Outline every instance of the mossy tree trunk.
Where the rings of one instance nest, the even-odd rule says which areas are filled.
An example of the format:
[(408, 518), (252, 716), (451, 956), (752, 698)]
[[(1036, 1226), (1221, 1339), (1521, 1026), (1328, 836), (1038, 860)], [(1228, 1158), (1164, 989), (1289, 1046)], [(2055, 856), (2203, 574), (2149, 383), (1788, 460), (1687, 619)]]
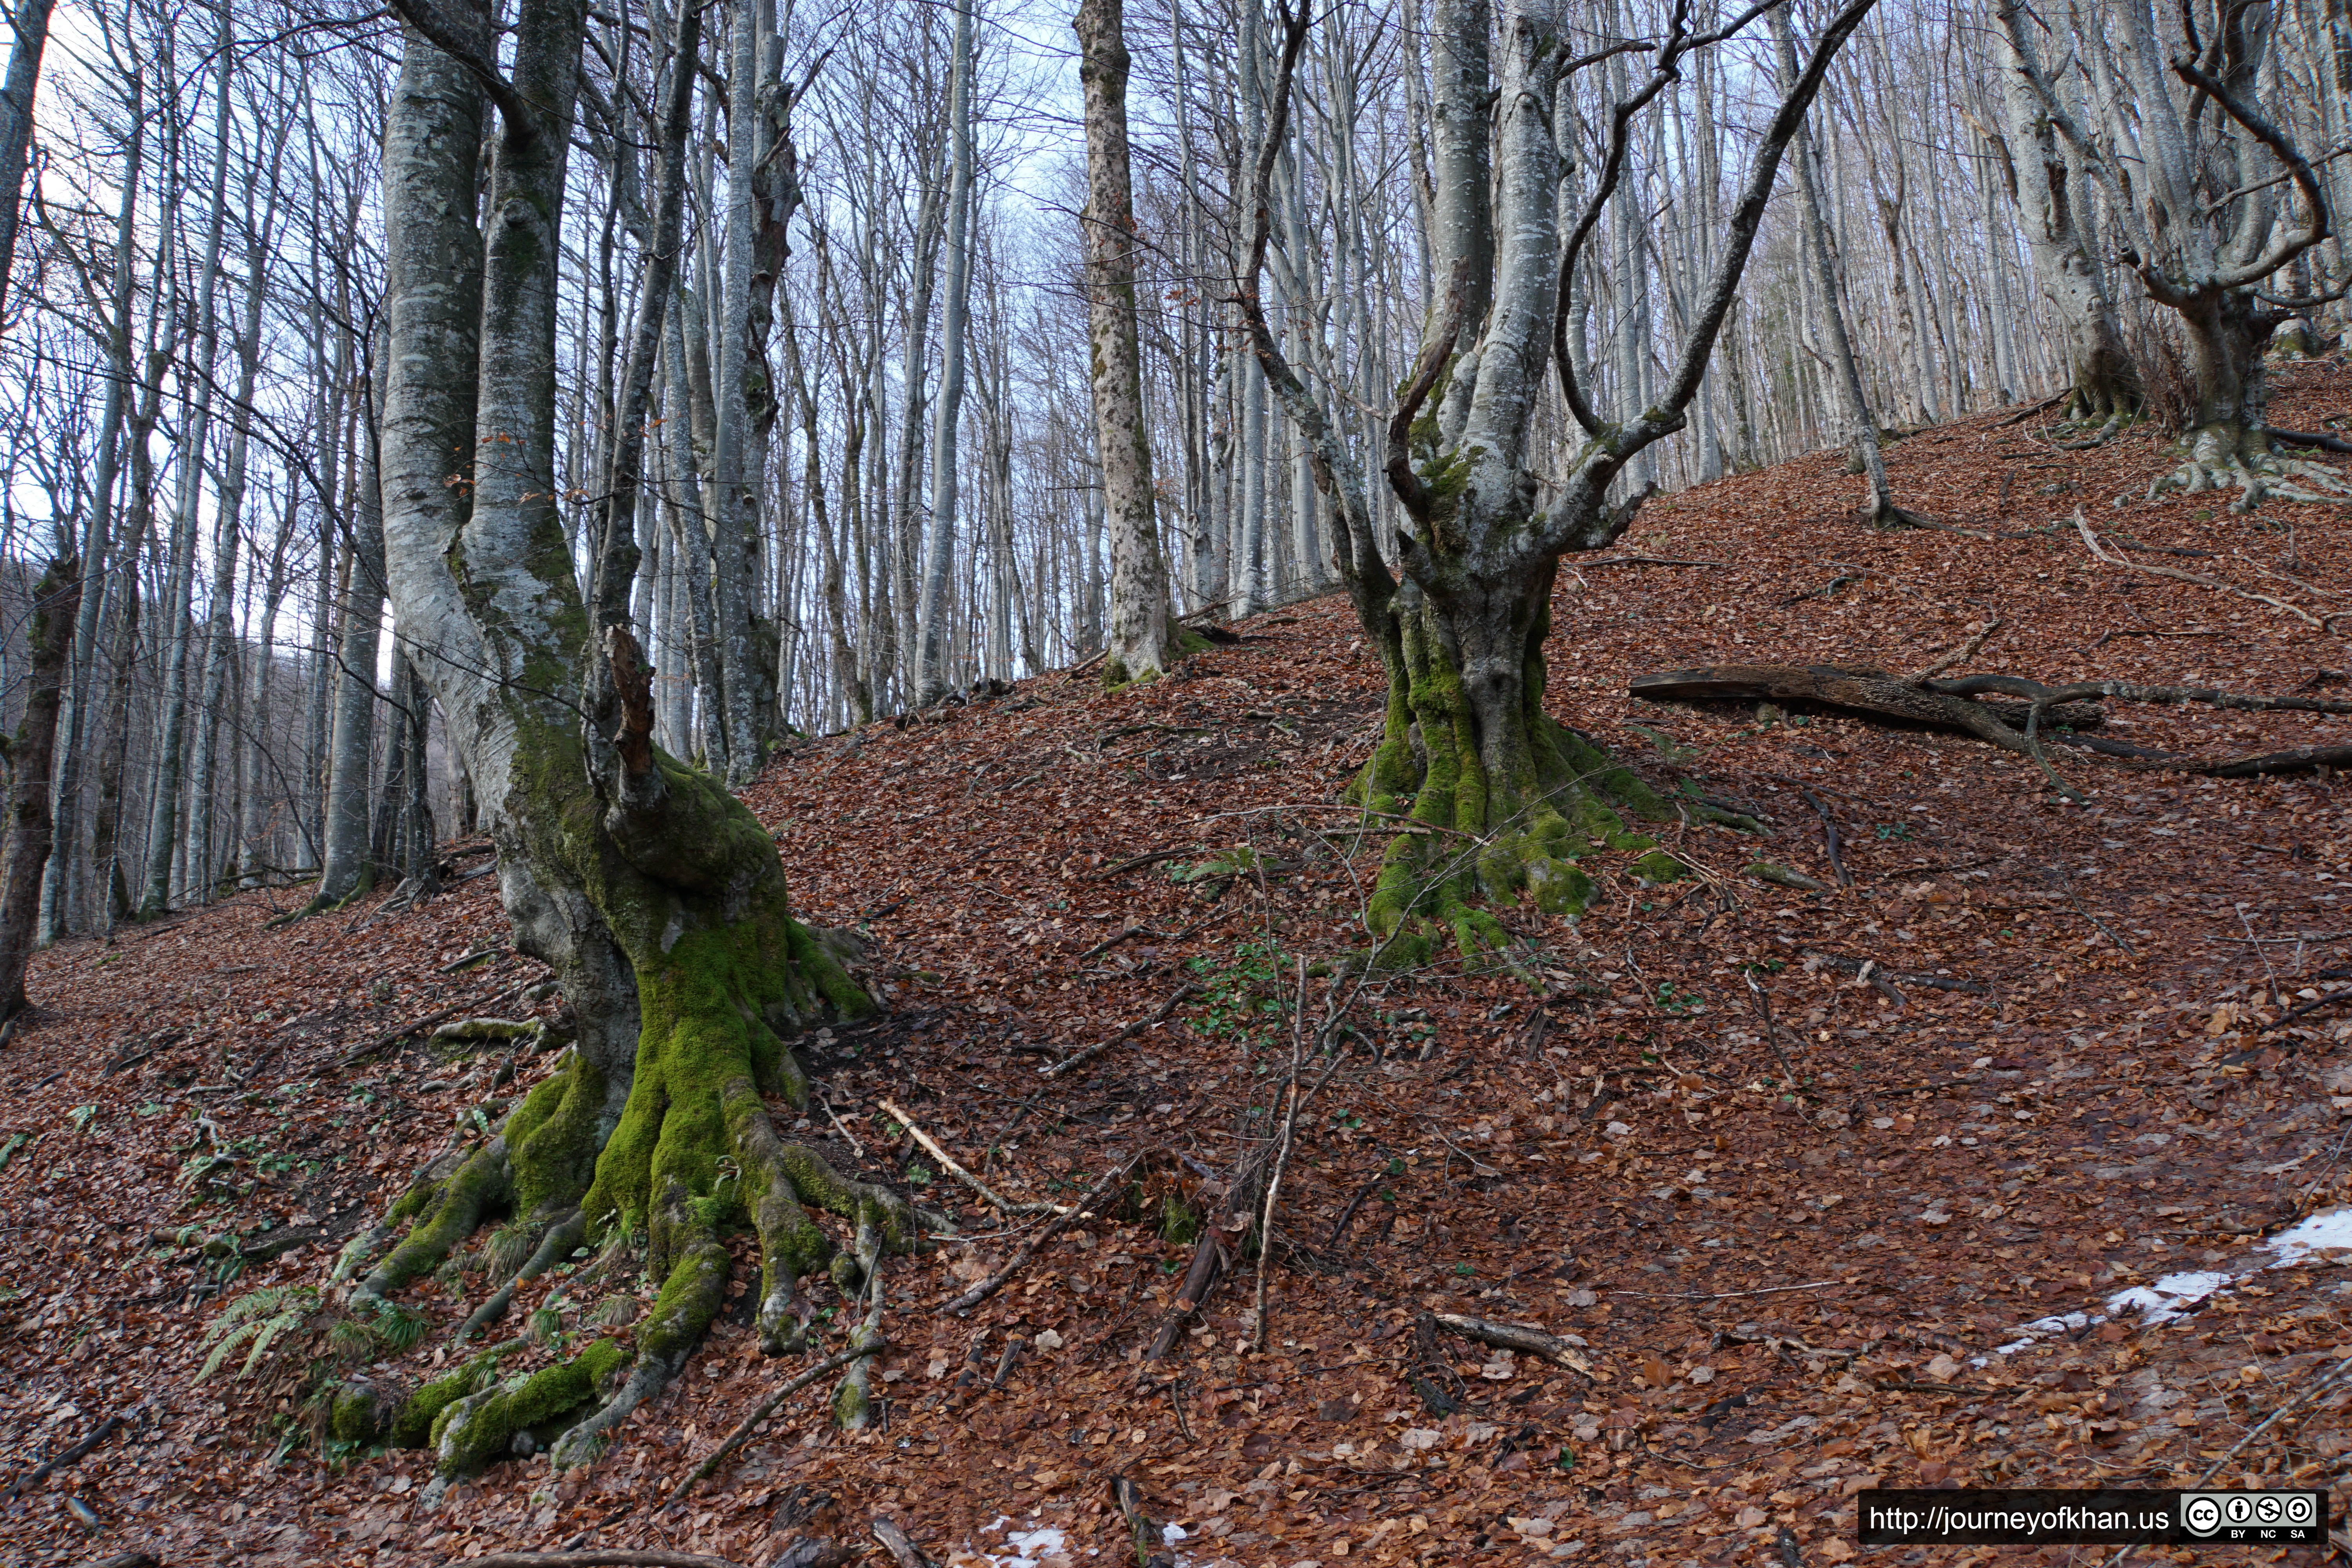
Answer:
[[(759, 1316), (763, 1347), (780, 1352), (800, 1340), (792, 1281), (833, 1254), (806, 1204), (834, 1211), (897, 1246), (909, 1241), (910, 1212), (888, 1193), (840, 1178), (814, 1152), (779, 1139), (766, 1100), (804, 1101), (804, 1080), (785, 1040), (811, 1021), (871, 1010), (837, 956), (792, 917), (774, 842), (720, 782), (656, 750), (649, 674), (618, 616), (635, 563), (627, 528), (608, 528), (592, 605), (578, 587), (553, 482), (554, 321), (564, 159), (585, 16), (582, 0), (526, 0), (509, 79), (493, 72), (490, 20), (483, 7), (404, 9), (405, 48), (385, 139), (387, 371), (382, 461), (389, 590), (499, 848), (500, 889), (518, 947), (554, 966), (580, 1026), (567, 1061), (513, 1110), (492, 1139), (403, 1198), (375, 1239), (408, 1231), (355, 1287), (354, 1301), (379, 1300), (436, 1268), (487, 1221), (507, 1218), (532, 1243), (520, 1275), (539, 1274), (587, 1240), (640, 1256), (661, 1294), (625, 1364), (600, 1352), (592, 1409), (555, 1441), (559, 1464), (593, 1458), (619, 1419), (673, 1376), (719, 1309), (730, 1268), (727, 1230), (754, 1230), (765, 1262)], [(464, 1402), (433, 1426), (444, 1482), (560, 1413), (521, 1396)], [(697, 12), (681, 12), (662, 157), (681, 158)], [(474, 226), (475, 149), (484, 144), (485, 99), (496, 107), (484, 232)], [(646, 375), (630, 375), (621, 426), (643, 423)], [(677, 169), (663, 177), (664, 220), (675, 249)], [(637, 323), (637, 350), (650, 356), (663, 325), (657, 314)], [(642, 309), (658, 312), (669, 289), (647, 287)], [(634, 456), (620, 469), (634, 508)]]
[[(1676, 26), (1656, 48), (1652, 72), (1611, 110), (1607, 153), (1592, 193), (1563, 235), (1556, 97), (1569, 73), (1622, 50), (1572, 59), (1563, 20), (1542, 2), (1515, 5), (1494, 34), (1500, 80), (1488, 83), (1490, 5), (1469, 0), (1444, 10), (1450, 90), (1493, 111), (1446, 121), (1449, 134), (1490, 139), (1442, 161), (1433, 266), (1448, 287), (1389, 426), (1384, 474), (1411, 523), (1395, 542), (1402, 582), (1381, 562), (1360, 470), (1280, 351), (1257, 299), (1270, 233), (1267, 193), (1309, 20), (1288, 13), (1268, 129), (1256, 153), (1254, 237), (1241, 288), (1243, 315), (1270, 384), (1306, 437), (1317, 483), (1335, 501), (1334, 552), (1370, 646), (1380, 650), (1389, 684), (1382, 738), (1356, 788), (1368, 809), (1407, 815), (1416, 826), (1391, 845), (1370, 915), (1389, 956), (1411, 960), (1448, 934), (1466, 957), (1500, 943), (1503, 929), (1479, 904), (1524, 891), (1547, 910), (1580, 910), (1592, 885), (1574, 861), (1595, 847), (1643, 853), (1635, 874), (1664, 880), (1675, 865), (1626, 818), (1666, 814), (1654, 794), (1545, 709), (1552, 591), (1562, 554), (1606, 547), (1630, 526), (1641, 496), (1612, 506), (1608, 492), (1633, 456), (1684, 425), (1752, 245), (1781, 159), (1833, 56), (1874, 3), (1851, 0), (1822, 32), (1765, 132), (1708, 284), (1658, 402), (1617, 423), (1600, 418), (1577, 384), (1568, 342), (1577, 256), (1616, 194), (1633, 121), (1673, 79), (1692, 51), (1720, 40)], [(1548, 485), (1529, 462), (1529, 427), (1549, 364), (1587, 438), (1559, 483)], [(1482, 181), (1481, 190), (1447, 193), (1446, 180)]]

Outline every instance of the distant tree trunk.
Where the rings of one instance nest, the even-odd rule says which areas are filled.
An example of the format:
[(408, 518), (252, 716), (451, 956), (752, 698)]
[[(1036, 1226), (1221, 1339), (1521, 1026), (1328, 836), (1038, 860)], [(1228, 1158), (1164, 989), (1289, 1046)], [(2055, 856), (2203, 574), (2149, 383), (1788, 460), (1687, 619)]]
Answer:
[(68, 553), (52, 560), (33, 592), (34, 602), (28, 634), (29, 673), (26, 703), (16, 734), (4, 747), (10, 779), (5, 848), (0, 848), (0, 1020), (12, 1019), (26, 1007), (24, 975), (36, 942), (41, 884), (52, 847), (52, 763), (58, 728), (60, 697), (82, 585), (79, 559)]
[(1111, 563), (1109, 620), (1103, 679), (1111, 685), (1155, 679), (1171, 666), (1177, 651), (1164, 560), (1156, 525), (1150, 445), (1143, 411), (1137, 314), (1136, 244), (1127, 112), (1129, 57), (1123, 37), (1122, 0), (1081, 0), (1075, 24), (1080, 43), (1089, 196), (1081, 219), (1087, 257), (1092, 397), (1101, 458)]
[[(217, 483), (211, 581), (191, 776), (186, 894), (196, 902), (207, 902), (214, 896), (217, 858), (215, 853), (215, 782), (224, 743), (234, 746), (236, 731), (228, 707), (228, 677), (238, 637), (235, 601), (247, 475), (249, 425), (246, 411), (252, 406), (259, 363), (269, 226), (266, 219), (256, 232), (247, 255), (248, 284), (237, 347), (239, 366), (236, 392), (230, 409), (231, 430), (227, 456)], [(230, 800), (226, 819), (236, 820), (236, 803)]]
[[(345, 552), (347, 576), (336, 658), (320, 878), (308, 909), (336, 908), (373, 887), (377, 870), (372, 852), (371, 809), (377, 674), (386, 571), (380, 488), (376, 411), (372, 398), (365, 416), (351, 539)], [(380, 375), (387, 346), (380, 334), (372, 357)]]
[[(1866, 478), (1864, 521), (1876, 525), (1904, 521), (1906, 514), (1895, 504), (1879, 441), (1879, 429), (1868, 402), (1844, 314), (1832, 247), (1827, 213), (1810, 135), (1801, 128), (1791, 148), (1801, 190), (1801, 218), (1808, 260), (1821, 295), (1820, 310), (1830, 349), (1829, 374), (1835, 385), (1845, 420), (1850, 470)], [(1784, 88), (1796, 79), (1798, 68), (1793, 36), (1784, 10), (1775, 10), (1771, 17)]]
[[(108, 370), (105, 398), (97, 437), (89, 519), (80, 557), (86, 573), (100, 584), (79, 600), (71, 664), (61, 718), (62, 748), (58, 759), (55, 834), (66, 851), (52, 858), (42, 893), (41, 940), (55, 941), (73, 921), (85, 733), (92, 731), (89, 710), (100, 668), (100, 616), (108, 598), (104, 586), (112, 559), (115, 494), (132, 392), (142, 381), (134, 362), (132, 313), (136, 301), (137, 268), (119, 263), (114, 269), (112, 307), (108, 321)], [(130, 257), (136, 240), (136, 216), (144, 161), (145, 116), (133, 113), (115, 231), (114, 256)], [(127, 539), (124, 555), (135, 558), (139, 542)], [(132, 99), (134, 109), (139, 101), (134, 77)]]

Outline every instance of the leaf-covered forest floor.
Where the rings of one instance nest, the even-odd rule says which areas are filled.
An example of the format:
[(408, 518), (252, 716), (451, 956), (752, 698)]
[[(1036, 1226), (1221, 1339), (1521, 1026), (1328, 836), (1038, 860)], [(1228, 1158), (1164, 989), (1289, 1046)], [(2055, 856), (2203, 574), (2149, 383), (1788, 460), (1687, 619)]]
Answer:
[[(1264, 1351), (1250, 1349), (1255, 1261), (1240, 1258), (1164, 1363), (1139, 1361), (1193, 1251), (1184, 1227), (1273, 1122), (1304, 963), (1362, 950), (1361, 900), (1381, 844), (1335, 803), (1376, 733), (1379, 686), (1338, 598), (1269, 612), (1157, 685), (1111, 695), (1057, 673), (998, 698), (798, 746), (749, 795), (776, 833), (804, 917), (867, 931), (887, 1016), (800, 1043), (826, 1100), (801, 1128), (835, 1160), (958, 1209), (971, 1242), (888, 1265), (885, 1420), (854, 1437), (829, 1430), (820, 1383), (676, 1508), (660, 1497), (793, 1368), (758, 1358), (748, 1297), (600, 1466), (551, 1481), (542, 1459), (504, 1463), (423, 1511), (429, 1456), (291, 1447), (300, 1353), (196, 1381), (216, 1306), (258, 1285), (313, 1284), (420, 1163), (551, 1064), (445, 1055), (403, 1026), (446, 1014), (514, 1016), (539, 967), (509, 954), (490, 877), (404, 914), (367, 909), (266, 931), (286, 892), (46, 952), (30, 979), (40, 1012), (0, 1056), (0, 1468), (16, 1479), (120, 1415), (95, 1450), (0, 1504), (0, 1563), (74, 1563), (142, 1549), (167, 1564), (437, 1563), (491, 1550), (659, 1546), (763, 1564), (806, 1535), (871, 1553), (882, 1514), (940, 1563), (1114, 1563), (1132, 1552), (1108, 1479), (1130, 1478), (1178, 1563), (1836, 1563), (1855, 1557), (1853, 1492), (1870, 1484), (2328, 1485), (2347, 1513), (2347, 1385), (2315, 1380), (2352, 1352), (2352, 1252), (2318, 1250), (2160, 1321), (2109, 1299), (2183, 1272), (2242, 1276), (2278, 1258), (2263, 1238), (2352, 1201), (2352, 804), (2333, 778), (2221, 783), (2059, 756), (2088, 805), (2062, 801), (2028, 762), (1969, 739), (1820, 713), (1651, 706), (1624, 695), (1631, 674), (1710, 662), (1869, 662), (1908, 674), (1998, 616), (1970, 670), (2343, 695), (2347, 641), (2262, 603), (2096, 562), (2066, 520), (2075, 507), (2131, 553), (2328, 613), (2352, 607), (2352, 531), (2335, 510), (2275, 503), (2243, 520), (2209, 496), (2137, 500), (2166, 460), (2145, 435), (2079, 453), (1987, 415), (1889, 448), (1905, 506), (2009, 539), (1863, 530), (1837, 456), (1824, 453), (1656, 502), (1617, 552), (1562, 570), (1550, 705), (1652, 777), (1755, 806), (1770, 837), (1659, 824), (1691, 878), (1645, 887), (1622, 856), (1590, 859), (1602, 897), (1578, 922), (1507, 910), (1526, 973), (1387, 975), (1354, 995), (1342, 1062), (1301, 1113), (1279, 1198)], [(968, 1317), (933, 1310), (1019, 1244), (878, 1107), (886, 1098), (1010, 1200), (1054, 1200), (1139, 1153), (1145, 1211), (1071, 1226)], [(2213, 755), (2344, 739), (2345, 719), (2115, 705), (2116, 733)], [(1580, 1340), (1591, 1373), (1427, 1332), (1431, 1311), (1532, 1325)], [(424, 1376), (487, 1276), (464, 1271), (410, 1294), (433, 1328), (386, 1375)], [(2274, 416), (2306, 430), (2352, 415), (2352, 366), (2295, 369)], [(2105, 1563), (2104, 1549), (1893, 1549), (1873, 1561)], [(559, 1274), (525, 1294), (572, 1343), (605, 1293), (572, 1300)], [(1170, 1019), (1052, 1079), (1041, 1067), (1149, 1015), (1190, 983)], [(1756, 879), (1759, 858), (1832, 886), (1815, 893)], [(1810, 793), (1839, 831), (1843, 890)]]

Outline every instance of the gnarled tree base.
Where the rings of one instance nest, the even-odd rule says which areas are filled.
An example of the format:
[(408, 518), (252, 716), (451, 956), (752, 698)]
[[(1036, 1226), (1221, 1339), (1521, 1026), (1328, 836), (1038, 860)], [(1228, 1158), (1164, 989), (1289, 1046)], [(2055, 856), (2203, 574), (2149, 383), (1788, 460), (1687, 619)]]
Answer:
[[(1487, 906), (1523, 898), (1546, 913), (1576, 916), (1591, 902), (1597, 886), (1578, 862), (1596, 850), (1634, 854), (1633, 875), (1653, 883), (1676, 879), (1684, 868), (1628, 819), (1673, 820), (1678, 814), (1642, 780), (1542, 709), (1551, 571), (1547, 568), (1511, 597), (1526, 618), (1444, 614), (1426, 596), (1400, 595), (1396, 639), (1384, 651), (1391, 679), (1381, 742), (1349, 793), (1370, 812), (1404, 816), (1412, 826), (1390, 844), (1367, 911), (1377, 959), (1384, 965), (1408, 967), (1430, 961), (1444, 941), (1472, 963), (1508, 963), (1509, 936)], [(1500, 658), (1478, 658), (1481, 647), (1499, 649)]]
[(2250, 513), (2267, 497), (2315, 504), (2342, 504), (2352, 500), (2352, 483), (2338, 470), (2318, 462), (2283, 453), (2265, 428), (2221, 422), (2194, 431), (2180, 466), (2152, 482), (2146, 498), (2152, 501), (2171, 491), (2192, 493), (2234, 489), (2240, 493), (2228, 504), (2232, 512)]

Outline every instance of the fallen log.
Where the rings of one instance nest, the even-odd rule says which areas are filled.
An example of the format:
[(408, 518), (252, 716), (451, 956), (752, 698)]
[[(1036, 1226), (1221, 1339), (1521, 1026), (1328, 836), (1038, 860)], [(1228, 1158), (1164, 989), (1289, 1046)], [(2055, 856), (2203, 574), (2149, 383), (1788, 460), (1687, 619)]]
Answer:
[[(2352, 745), (2310, 746), (2267, 753), (2213, 759), (2179, 756), (2094, 735), (2069, 733), (2101, 722), (2100, 700), (2200, 705), (2226, 710), (2352, 714), (2352, 703), (2306, 697), (2271, 697), (2210, 688), (2154, 687), (2121, 682), (2089, 682), (2054, 687), (2011, 676), (1978, 676), (1911, 683), (1871, 666), (1825, 665), (1717, 665), (1634, 676), (1629, 694), (1653, 701), (1728, 700), (1815, 704), (1875, 719), (1965, 733), (2048, 766), (2042, 740), (2115, 758), (2119, 765), (2147, 771), (2169, 771), (2219, 778), (2242, 778), (2352, 766)], [(1979, 692), (2026, 699), (2023, 702), (1990, 703), (1977, 700)]]

